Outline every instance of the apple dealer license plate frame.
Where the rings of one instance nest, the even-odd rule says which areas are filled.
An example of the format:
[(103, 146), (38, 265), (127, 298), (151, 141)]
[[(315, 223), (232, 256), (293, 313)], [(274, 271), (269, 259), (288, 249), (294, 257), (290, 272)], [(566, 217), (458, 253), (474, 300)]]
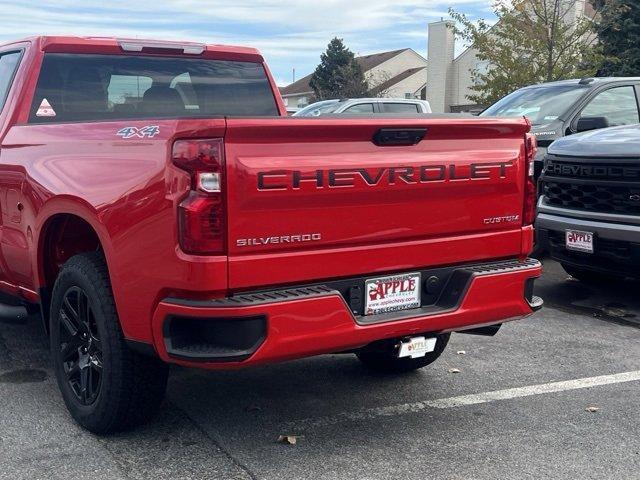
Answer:
[(567, 229), (565, 232), (565, 245), (568, 250), (571, 250), (586, 253), (594, 254), (594, 236), (593, 232), (582, 231), (578, 230)]
[(365, 282), (365, 307), (364, 311), (365, 315), (374, 315), (399, 311), (417, 308), (421, 307), (421, 274), (418, 272), (399, 274), (367, 279)]

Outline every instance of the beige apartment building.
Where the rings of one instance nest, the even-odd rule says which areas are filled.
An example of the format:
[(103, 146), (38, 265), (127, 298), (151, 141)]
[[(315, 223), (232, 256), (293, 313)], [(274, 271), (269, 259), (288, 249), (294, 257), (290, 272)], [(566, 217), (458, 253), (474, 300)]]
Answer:
[[(480, 109), (480, 106), (472, 104), (467, 97), (472, 93), (471, 86), (473, 85), (472, 74), (474, 70), (485, 71), (491, 67), (489, 63), (478, 59), (476, 50), (471, 45), (456, 57), (455, 52), (455, 37), (451, 28), (453, 24), (449, 19), (428, 24), (428, 34), (427, 99), (430, 103), (433, 112), (466, 112)], [(575, 23), (585, 15), (591, 16), (595, 13), (591, 4), (585, 0), (566, 0), (570, 8), (563, 20), (571, 24)]]
[[(356, 61), (360, 64), (370, 88), (372, 96), (395, 98), (425, 98), (426, 92), (427, 66), (427, 60), (412, 49), (403, 49), (356, 57)], [(287, 86), (280, 88), (281, 94), (288, 109), (296, 109), (301, 108), (314, 101), (312, 89), (309, 84), (312, 73)]]

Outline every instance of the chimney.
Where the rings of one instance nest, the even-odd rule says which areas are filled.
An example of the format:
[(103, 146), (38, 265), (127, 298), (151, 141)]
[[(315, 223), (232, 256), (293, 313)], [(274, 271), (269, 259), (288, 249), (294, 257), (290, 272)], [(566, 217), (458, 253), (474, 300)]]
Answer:
[(444, 19), (443, 21), (435, 22), (428, 24), (427, 90), (426, 95), (429, 102), (434, 113), (443, 113), (449, 111), (449, 94), (454, 56), (455, 38), (452, 28), (454, 24), (450, 21)]

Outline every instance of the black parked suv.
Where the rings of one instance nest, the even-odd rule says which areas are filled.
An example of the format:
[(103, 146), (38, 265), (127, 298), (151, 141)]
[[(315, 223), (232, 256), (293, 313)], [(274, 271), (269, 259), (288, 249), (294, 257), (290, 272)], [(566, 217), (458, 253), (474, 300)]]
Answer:
[(538, 212), (536, 222), (537, 240), (540, 246), (562, 265), (569, 274), (583, 281), (599, 281), (631, 277), (640, 278), (640, 125), (602, 129), (564, 138), (553, 143), (549, 148), (544, 160), (544, 167), (539, 183)]
[(480, 114), (482, 116), (526, 116), (533, 124), (532, 131), (537, 137), (539, 150), (535, 165), (535, 176), (537, 180), (542, 168), (542, 162), (548, 146), (556, 139), (576, 133), (608, 127), (635, 124), (640, 122), (638, 99), (640, 95), (640, 78), (606, 78), (602, 77), (561, 81), (534, 85), (519, 89), (503, 98)]

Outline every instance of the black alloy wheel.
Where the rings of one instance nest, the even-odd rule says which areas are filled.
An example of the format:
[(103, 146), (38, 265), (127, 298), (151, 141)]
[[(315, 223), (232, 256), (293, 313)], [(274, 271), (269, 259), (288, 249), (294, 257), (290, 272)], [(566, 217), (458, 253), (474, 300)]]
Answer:
[(67, 383), (79, 402), (83, 405), (92, 405), (99, 396), (102, 384), (103, 372), (102, 350), (101, 341), (91, 303), (85, 291), (79, 287), (73, 286), (65, 292), (59, 314), (60, 321), (59, 350)]
[(49, 317), (50, 346), (56, 379), (66, 406), (72, 416), (79, 424), (93, 433), (104, 434), (131, 429), (148, 421), (159, 411), (165, 393), (169, 367), (152, 353), (141, 353), (130, 349), (122, 331), (111, 287), (108, 268), (102, 252), (88, 252), (72, 256), (61, 268), (52, 290), (51, 313)]

